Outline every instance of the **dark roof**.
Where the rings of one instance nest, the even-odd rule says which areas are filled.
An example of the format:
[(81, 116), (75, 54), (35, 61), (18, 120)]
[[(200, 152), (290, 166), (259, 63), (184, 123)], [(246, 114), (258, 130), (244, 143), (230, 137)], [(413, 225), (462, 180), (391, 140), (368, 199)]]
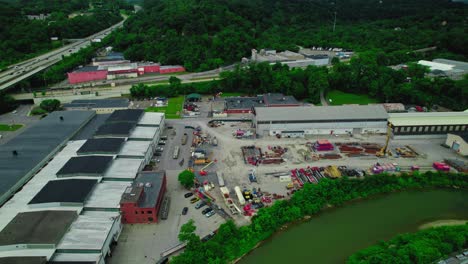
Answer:
[(120, 99), (108, 99), (86, 100), (74, 100), (70, 103), (69, 103), (62, 105), (66, 108), (117, 108), (121, 108), (128, 107), (129, 105), (129, 100), (124, 98)]
[(196, 99), (200, 99), (201, 97), (201, 95), (197, 93), (192, 93), (186, 96), (187, 99), (192, 99), (192, 98)]
[(119, 123), (107, 123), (106, 121), (106, 123), (100, 126), (94, 135), (97, 136), (113, 136), (124, 137), (128, 137), (133, 129), (135, 127), (136, 123), (127, 123), (123, 122)]
[(71, 139), (74, 140), (84, 140), (92, 138), (100, 126), (104, 124), (107, 119), (110, 115), (111, 114), (97, 114)]
[(98, 66), (85, 66), (80, 68), (79, 68), (74, 71), (75, 72), (89, 72), (98, 71)]
[(57, 172), (57, 176), (61, 177), (62, 176), (71, 176), (75, 175), (88, 176), (102, 176), (110, 165), (113, 159), (113, 156), (81, 156), (79, 157), (73, 157)]
[(264, 104), (262, 96), (259, 96), (255, 97), (231, 97), (225, 98), (226, 105), (226, 109), (230, 110), (233, 109), (251, 109), (254, 107), (264, 106)]
[(286, 96), (280, 93), (269, 93), (263, 95), (264, 102), (266, 106), (275, 105), (299, 105), (299, 102), (292, 96)]
[(468, 142), (468, 132), (452, 132), (448, 134), (454, 134), (460, 136), (467, 144)]
[(307, 55), (306, 57), (313, 59), (328, 59), (329, 57), (328, 55), (324, 54), (320, 54), (316, 55)]
[(151, 208), (155, 207), (160, 193), (162, 188), (164, 176), (165, 176), (165, 171), (158, 172), (140, 172), (134, 182), (138, 186), (144, 187), (144, 191), (138, 202), (138, 206), (141, 208)]
[(46, 256), (38, 257), (40, 256), (36, 256), (34, 257), (8, 257), (0, 258), (0, 263), (3, 264), (46, 264), (47, 262), (47, 258)]
[(28, 212), (18, 213), (15, 217), (0, 233), (0, 246), (6, 245), (23, 244), (52, 244), (57, 245), (60, 241), (78, 215), (76, 211), (36, 211), (34, 212)]
[(140, 109), (127, 109), (125, 110), (117, 110), (113, 112), (109, 118), (108, 117), (107, 123), (114, 122), (128, 122), (137, 123), (140, 119), (144, 112), (144, 110)]
[(88, 139), (85, 143), (77, 152), (77, 154), (81, 155), (86, 154), (118, 154), (123, 145), (123, 144), (126, 140), (123, 138), (99, 138), (95, 139)]
[[(57, 111), (51, 113), (46, 117), (30, 127), (20, 134), (0, 147), (0, 205), (4, 202), (30, 178), (39, 169), (38, 165), (42, 162), (54, 151), (58, 150), (58, 146), (65, 143), (69, 139), (75, 135), (80, 129), (86, 123), (95, 115), (95, 111)], [(12, 155), (15, 149), (18, 155)], [(64, 120), (59, 120), (61, 115)]]
[(67, 179), (63, 180), (59, 180), (49, 181), (41, 190), (28, 204), (53, 203), (53, 202), (68, 203), (83, 203), (91, 192), (94, 187), (97, 183), (97, 180), (91, 179)]
[(99, 57), (98, 57), (93, 60), (98, 61), (109, 61), (120, 60), (124, 60), (124, 54), (119, 52), (111, 52), (106, 55), (107, 56)]
[(50, 264), (96, 264), (96, 262), (94, 261), (50, 261), (46, 263)]

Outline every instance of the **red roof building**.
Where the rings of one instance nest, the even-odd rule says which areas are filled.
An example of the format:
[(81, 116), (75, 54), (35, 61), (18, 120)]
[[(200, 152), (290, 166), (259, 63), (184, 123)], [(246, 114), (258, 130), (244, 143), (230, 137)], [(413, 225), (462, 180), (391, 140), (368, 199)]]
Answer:
[(157, 223), (159, 212), (167, 185), (165, 172), (154, 172), (141, 172), (135, 180), (132, 186), (128, 187), (122, 196), (120, 203), (120, 209), (122, 217), (122, 222), (131, 224), (136, 223)]
[(94, 81), (99, 80), (106, 80), (107, 78), (107, 70), (101, 70), (96, 66), (87, 66), (85, 67), (79, 68), (79, 69), (73, 72), (67, 73), (68, 77), (68, 80), (70, 84), (74, 84), (78, 83)]

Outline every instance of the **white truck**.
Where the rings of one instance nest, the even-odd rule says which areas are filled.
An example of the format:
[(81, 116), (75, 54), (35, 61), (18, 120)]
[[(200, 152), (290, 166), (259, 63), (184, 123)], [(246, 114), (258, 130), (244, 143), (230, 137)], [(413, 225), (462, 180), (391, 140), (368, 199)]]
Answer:
[(236, 186), (234, 189), (239, 200), (240, 205), (245, 205), (246, 202), (244, 196), (243, 198), (242, 192), (239, 186)]

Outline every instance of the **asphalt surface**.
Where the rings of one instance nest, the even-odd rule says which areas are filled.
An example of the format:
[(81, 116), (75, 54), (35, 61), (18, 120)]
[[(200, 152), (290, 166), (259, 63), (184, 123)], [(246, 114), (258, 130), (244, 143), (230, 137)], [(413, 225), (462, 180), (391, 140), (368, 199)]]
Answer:
[(39, 120), (39, 116), (26, 116), (34, 105), (21, 105), (15, 110), (16, 112), (15, 114), (14, 111), (1, 115), (0, 116), (0, 124), (22, 124), (23, 127), (15, 131), (0, 131), (0, 135), (2, 135), (0, 139), (0, 145), (1, 145), (7, 142), (23, 131), (28, 127), (35, 123)]

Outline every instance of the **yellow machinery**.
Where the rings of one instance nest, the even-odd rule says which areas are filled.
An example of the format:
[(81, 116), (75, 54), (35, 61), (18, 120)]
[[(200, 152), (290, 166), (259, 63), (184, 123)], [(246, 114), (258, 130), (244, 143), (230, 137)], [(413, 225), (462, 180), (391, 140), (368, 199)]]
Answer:
[(387, 154), (391, 154), (390, 150), (389, 152), (388, 150), (389, 142), (392, 135), (392, 129), (393, 127), (391, 123), (389, 122), (387, 126), (386, 142), (382, 149), (378, 152), (376, 154), (377, 157), (383, 157), (387, 155)]

